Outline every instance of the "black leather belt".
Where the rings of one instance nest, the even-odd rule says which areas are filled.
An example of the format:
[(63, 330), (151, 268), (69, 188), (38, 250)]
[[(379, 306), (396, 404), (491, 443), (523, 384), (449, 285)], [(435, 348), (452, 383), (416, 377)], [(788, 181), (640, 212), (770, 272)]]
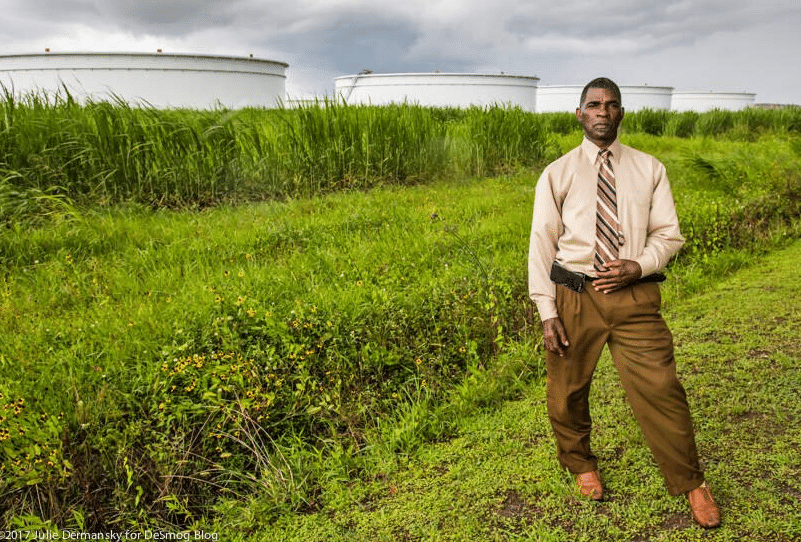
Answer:
[[(580, 294), (585, 288), (585, 283), (591, 282), (597, 278), (581, 273), (574, 272), (569, 270), (554, 260), (550, 273), (550, 279), (556, 284), (564, 286)], [(661, 273), (655, 273), (641, 278), (631, 284), (655, 282), (662, 282), (666, 280), (666, 276)]]

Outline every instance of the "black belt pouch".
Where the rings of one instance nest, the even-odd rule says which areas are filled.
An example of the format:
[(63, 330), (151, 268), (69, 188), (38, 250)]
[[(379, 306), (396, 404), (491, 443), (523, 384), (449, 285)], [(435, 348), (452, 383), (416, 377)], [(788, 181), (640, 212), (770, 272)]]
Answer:
[(567, 269), (554, 260), (551, 268), (550, 275), (550, 279), (556, 284), (564, 286), (580, 294), (584, 289), (586, 276), (580, 273), (575, 273)]

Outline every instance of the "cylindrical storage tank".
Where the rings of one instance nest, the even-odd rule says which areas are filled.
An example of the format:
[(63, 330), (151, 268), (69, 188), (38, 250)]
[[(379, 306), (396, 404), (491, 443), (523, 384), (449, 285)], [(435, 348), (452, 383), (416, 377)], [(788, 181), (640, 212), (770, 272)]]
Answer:
[(0, 82), (17, 96), (33, 92), (50, 95), (63, 94), (65, 88), (75, 99), (101, 101), (120, 99), (132, 105), (148, 105), (158, 108), (187, 108), (204, 109), (218, 107), (236, 108), (247, 107), (275, 107), (284, 100), (287, 63), (252, 58), (178, 54), (102, 53), (45, 53), (20, 55), (0, 55)]
[(499, 74), (419, 73), (399, 74), (363, 74), (337, 77), (335, 81), (336, 98), (348, 104), (361, 104), (384, 105), (391, 103), (411, 103), (424, 106), (447, 107), (489, 106), (496, 105), (519, 107), (526, 111), (536, 111), (536, 101), (537, 77)]
[[(673, 87), (632, 86), (620, 86), (621, 95), (624, 109), (631, 112), (643, 109), (670, 109)], [(579, 105), (584, 85), (556, 85), (552, 86), (540, 86), (537, 91), (537, 112), (574, 112)]]
[(583, 89), (583, 85), (550, 85), (537, 87), (537, 112), (547, 113), (548, 112), (574, 112), (579, 105), (580, 101), (580, 97)]
[(754, 105), (755, 101), (755, 94), (742, 92), (715, 92), (685, 91), (674, 91), (672, 97), (672, 109), (675, 111), (690, 111), (703, 112), (715, 109), (737, 111)]
[(673, 87), (632, 86), (620, 86), (623, 104), (626, 111), (632, 112), (644, 109), (659, 110), (670, 110), (673, 90)]

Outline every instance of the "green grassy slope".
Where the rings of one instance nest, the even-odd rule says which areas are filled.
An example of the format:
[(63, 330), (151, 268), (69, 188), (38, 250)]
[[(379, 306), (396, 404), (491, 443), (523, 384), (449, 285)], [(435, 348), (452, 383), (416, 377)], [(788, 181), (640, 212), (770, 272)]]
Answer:
[[(541, 375), (541, 356), (530, 347), (540, 339), (538, 320), (526, 293), (525, 262), (537, 170), (529, 169), (488, 179), (457, 175), (431, 183), (350, 191), (292, 200), (193, 210), (150, 210), (134, 204), (60, 207), (43, 216), (22, 213), (30, 200), (0, 186), (0, 207), (12, 202), (14, 211), (0, 229), (0, 501), (0, 523), (102, 529), (114, 526), (187, 528), (208, 521), (227, 506), (241, 510), (237, 520), (247, 525), (249, 509), (263, 525), (289, 510), (315, 510), (328, 503), (331, 486), (386, 476), (384, 464), (415, 453), (421, 443), (450, 440), (466, 415), (516, 397)], [(628, 135), (623, 142), (653, 153), (667, 165), (687, 243), (669, 269), (663, 297), (667, 308), (749, 263), (752, 259), (801, 236), (801, 139), (790, 133), (765, 134), (749, 142)], [(576, 132), (548, 140), (552, 152), (565, 150), (581, 139)]]
[[(333, 484), (321, 497), (322, 508), (310, 514), (287, 516), (260, 531), (258, 540), (302, 541), (499, 540), (628, 540), (674, 541), (707, 540), (789, 541), (801, 539), (801, 485), (798, 468), (801, 463), (801, 400), (801, 304), (801, 241), (768, 256), (698, 296), (675, 303), (665, 315), (675, 335), (680, 375), (686, 388), (697, 429), (697, 438), (707, 475), (723, 511), (723, 527), (706, 533), (692, 523), (685, 498), (669, 497), (630, 411), (610, 360), (606, 355), (599, 365), (592, 397), (595, 424), (594, 443), (611, 499), (604, 504), (579, 500), (570, 480), (557, 466), (545, 410), (544, 385), (534, 383), (523, 399), (506, 403), (500, 408), (464, 421), (457, 439), (424, 447), (417, 458), (403, 461), (367, 482), (356, 482), (346, 486)], [(216, 528), (224, 538), (236, 538), (231, 523)]]

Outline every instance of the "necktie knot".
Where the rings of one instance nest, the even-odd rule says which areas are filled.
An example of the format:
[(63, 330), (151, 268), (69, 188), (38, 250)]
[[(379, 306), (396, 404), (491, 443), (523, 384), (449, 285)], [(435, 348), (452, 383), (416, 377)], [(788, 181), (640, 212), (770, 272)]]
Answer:
[(610, 150), (608, 149), (603, 149), (599, 150), (599, 155), (603, 161), (609, 161), (611, 158), (612, 154)]

